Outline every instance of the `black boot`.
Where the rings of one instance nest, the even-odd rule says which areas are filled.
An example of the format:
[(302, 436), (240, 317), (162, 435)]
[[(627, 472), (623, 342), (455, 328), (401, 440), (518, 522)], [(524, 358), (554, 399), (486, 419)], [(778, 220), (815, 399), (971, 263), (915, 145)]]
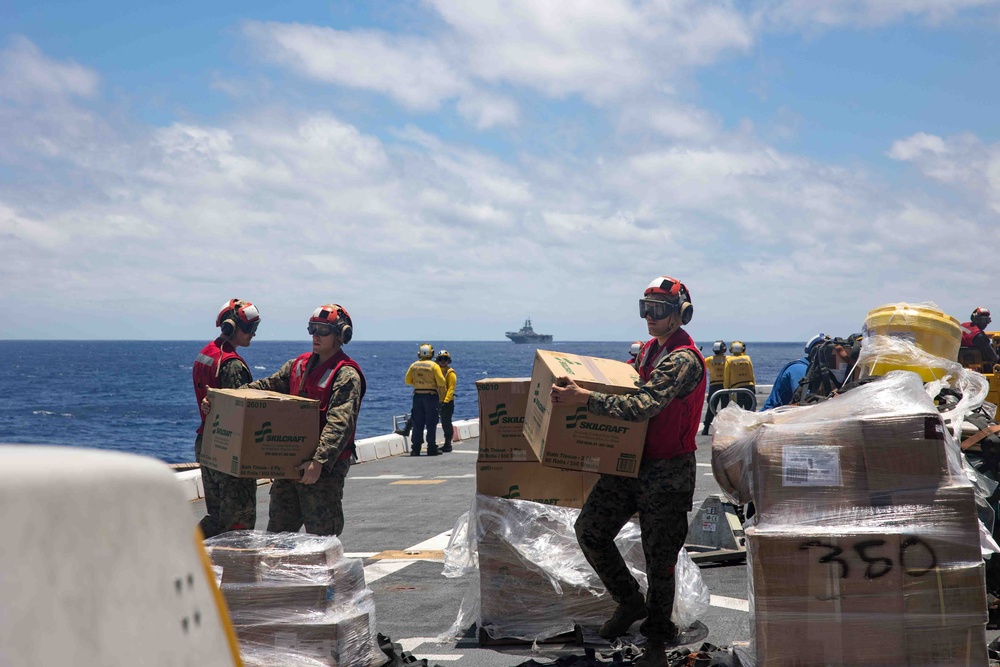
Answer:
[(600, 637), (607, 640), (611, 640), (626, 634), (633, 623), (648, 616), (644, 597), (641, 592), (637, 592), (632, 598), (618, 605), (612, 617), (602, 625), (598, 632)]
[(417, 446), (413, 445), (415, 446), (411, 446), (410, 455), (411, 456), (420, 456), (421, 446)]
[(450, 442), (445, 442), (440, 451), (444, 453), (452, 452), (453, 450), (452, 446)]
[[(642, 655), (632, 663), (637, 667), (671, 667), (671, 663), (666, 654), (666, 647), (662, 642), (649, 640), (646, 645)], [(684, 664), (688, 664), (685, 660)]]
[(435, 456), (439, 455), (439, 451), (437, 445), (427, 445), (427, 456)]

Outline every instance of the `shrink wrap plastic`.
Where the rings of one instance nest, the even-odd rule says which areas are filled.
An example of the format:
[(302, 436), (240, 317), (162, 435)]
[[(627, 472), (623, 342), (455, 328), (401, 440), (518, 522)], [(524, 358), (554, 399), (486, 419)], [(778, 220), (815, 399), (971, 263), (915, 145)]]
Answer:
[[(451, 578), (471, 574), (473, 578), (455, 623), (442, 637), (454, 638), (461, 635), (473, 621), (492, 638), (509, 638), (531, 641), (547, 639), (573, 630), (576, 625), (596, 628), (610, 617), (616, 605), (585, 558), (578, 544), (574, 528), (580, 510), (476, 494), (471, 511), (458, 520), (445, 553), (444, 575)], [(677, 590), (672, 618), (679, 627), (688, 628), (709, 609), (709, 594), (698, 569), (683, 549), (676, 568)], [(646, 588), (645, 566), (638, 523), (628, 522), (616, 537), (616, 545), (642, 589)]]
[(377, 644), (374, 596), (365, 586), (363, 563), (358, 559), (345, 558), (339, 538), (298, 533), (267, 533), (252, 531), (235, 531), (206, 540), (205, 545), (220, 583), (240, 645), (241, 656), (246, 664), (275, 666), (378, 667), (387, 661)]
[[(983, 404), (982, 382), (952, 363), (942, 379), (925, 385), (917, 374), (899, 370), (822, 403), (752, 414), (730, 405), (716, 417), (712, 472), (731, 500), (742, 505), (753, 499), (756, 514), (746, 524), (750, 598), (754, 619), (754, 654), (740, 658), (766, 666), (887, 665), (987, 665), (985, 629), (987, 618), (981, 545), (996, 546), (977, 520), (975, 474), (965, 463), (954, 434), (966, 414)], [(861, 362), (894, 354), (911, 363), (919, 351), (906, 340), (875, 336), (866, 342)], [(944, 387), (958, 389), (964, 395), (942, 415), (932, 399)], [(919, 362), (942, 365), (951, 363), (934, 357)]]

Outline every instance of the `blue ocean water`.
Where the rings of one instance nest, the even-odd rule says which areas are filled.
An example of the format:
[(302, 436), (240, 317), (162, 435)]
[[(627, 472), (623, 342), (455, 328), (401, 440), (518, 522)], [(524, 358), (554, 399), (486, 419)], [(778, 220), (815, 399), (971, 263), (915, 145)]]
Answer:
[[(198, 416), (192, 387), (191, 364), (205, 342), (181, 341), (0, 341), (0, 442), (87, 446), (149, 455), (170, 463), (191, 461)], [(361, 365), (369, 385), (358, 422), (358, 438), (379, 435), (392, 431), (392, 417), (409, 411), (411, 391), (402, 381), (407, 367), (415, 358), (418, 342), (378, 342), (354, 341), (345, 350)], [(529, 377), (536, 347), (505, 342), (459, 342), (436, 342), (435, 348), (449, 350), (458, 375), (455, 420), (478, 416), (474, 381), (489, 377)], [(256, 341), (241, 352), (256, 380), (276, 372), (284, 362), (309, 349), (307, 342)], [(758, 384), (769, 384), (785, 362), (802, 355), (802, 343), (748, 343), (748, 351), (754, 362)], [(540, 347), (598, 357), (627, 359), (630, 342), (554, 342)], [(711, 342), (701, 345), (710, 354)]]

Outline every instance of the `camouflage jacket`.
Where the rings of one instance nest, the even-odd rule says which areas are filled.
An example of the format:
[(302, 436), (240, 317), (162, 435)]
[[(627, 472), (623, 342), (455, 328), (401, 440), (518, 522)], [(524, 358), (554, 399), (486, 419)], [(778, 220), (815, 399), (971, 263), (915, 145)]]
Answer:
[(246, 365), (238, 359), (231, 359), (221, 366), (218, 376), (219, 384), (219, 388), (224, 389), (235, 389), (252, 382), (252, 377), (250, 372)]
[[(326, 471), (331, 469), (344, 449), (351, 441), (355, 428), (361, 401), (361, 379), (357, 371), (346, 365), (337, 374), (333, 381), (330, 400), (326, 413), (326, 423), (320, 434), (319, 442), (313, 459), (323, 464)], [(289, 394), (291, 370), (295, 360), (288, 361), (274, 374), (269, 377), (249, 383), (248, 388), (272, 391)], [(318, 358), (314, 355), (311, 364)], [(313, 370), (311, 365), (306, 372)]]
[(627, 421), (638, 422), (646, 420), (661, 412), (675, 398), (684, 397), (696, 389), (704, 372), (703, 366), (695, 353), (689, 350), (677, 350), (664, 356), (652, 370), (648, 382), (640, 383), (638, 392), (630, 395), (617, 395), (598, 392), (592, 392), (587, 405), (588, 411), (593, 414), (613, 417)]

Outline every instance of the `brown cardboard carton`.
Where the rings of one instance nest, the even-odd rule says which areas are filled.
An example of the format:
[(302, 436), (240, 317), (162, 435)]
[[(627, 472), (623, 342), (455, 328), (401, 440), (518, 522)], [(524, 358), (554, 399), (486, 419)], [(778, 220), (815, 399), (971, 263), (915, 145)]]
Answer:
[[(222, 585), (234, 584), (299, 582), (325, 576), (331, 577), (335, 580), (354, 580), (358, 577), (357, 566), (353, 559), (344, 559), (343, 548), (339, 541), (329, 541), (328, 548), (307, 548), (293, 544), (286, 549), (277, 543), (263, 549), (253, 545), (259, 534), (247, 532), (245, 540), (232, 537), (226, 539), (231, 543), (246, 543), (246, 549), (236, 545), (222, 546), (210, 546), (208, 553), (213, 564), (222, 568)], [(363, 578), (363, 568), (360, 573)]]
[(537, 462), (538, 458), (523, 435), (523, 424), (525, 415), (530, 378), (497, 378), (476, 381), (479, 410), (480, 435), (479, 440), (479, 461), (514, 462)]
[[(960, 650), (958, 638), (985, 626), (985, 594), (980, 565), (951, 564), (950, 541), (927, 526), (915, 530), (883, 533), (862, 530), (829, 534), (814, 531), (747, 529), (753, 591), (758, 664), (807, 667), (834, 664), (857, 665), (935, 665), (966, 664), (964, 657), (977, 654), (969, 645)], [(928, 656), (943, 655), (951, 650), (948, 660), (932, 661)]]
[(274, 392), (248, 389), (214, 390), (209, 391), (213, 409), (206, 420), (201, 456), (201, 465), (238, 477), (299, 479), (302, 474), (295, 468), (313, 455), (319, 440), (319, 401)]
[(585, 389), (614, 394), (634, 394), (639, 377), (634, 368), (622, 362), (553, 351), (538, 350), (535, 357), (524, 424), (524, 436), (544, 466), (631, 477), (637, 477), (645, 440), (646, 422), (630, 422), (589, 414), (585, 406), (569, 407), (551, 403), (550, 388), (557, 378), (567, 376)]
[(758, 428), (752, 453), (753, 497), (762, 516), (781, 517), (783, 523), (791, 523), (790, 518), (808, 511), (813, 519), (825, 514), (836, 520), (847, 512), (885, 503), (886, 497), (903, 491), (933, 499), (938, 489), (951, 481), (942, 424), (938, 415), (908, 415), (888, 418), (845, 419), (815, 424), (768, 424)]
[(582, 508), (584, 501), (599, 478), (598, 474), (546, 467), (537, 462), (521, 463), (485, 461), (480, 460), (477, 464), (477, 493), (502, 498), (517, 499), (564, 507)]
[(254, 654), (261, 658), (274, 651), (273, 664), (319, 664), (331, 667), (347, 667), (353, 665), (370, 664), (374, 643), (369, 614), (359, 610), (357, 613), (318, 622), (282, 622), (255, 624), (235, 624), (234, 628), (241, 644), (252, 646)]

